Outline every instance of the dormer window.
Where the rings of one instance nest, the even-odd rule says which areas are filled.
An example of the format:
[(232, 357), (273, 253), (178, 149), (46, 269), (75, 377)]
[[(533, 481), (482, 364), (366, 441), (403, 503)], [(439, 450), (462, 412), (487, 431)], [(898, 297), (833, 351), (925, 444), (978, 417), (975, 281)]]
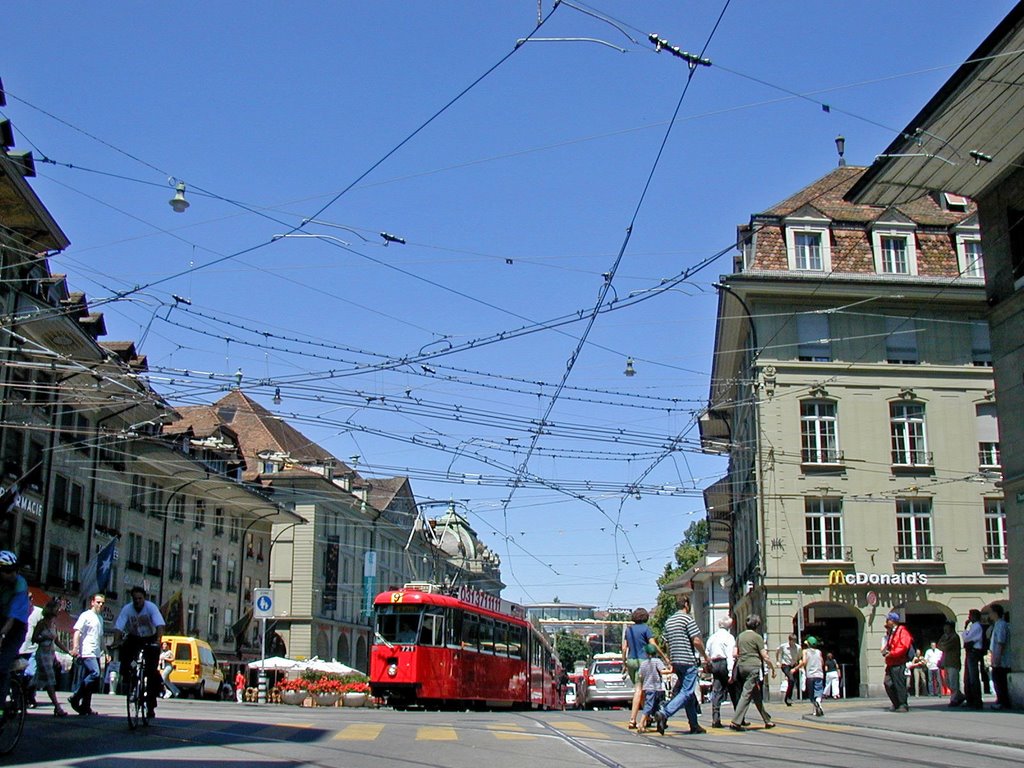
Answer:
[(795, 271), (824, 272), (831, 272), (831, 256), (829, 222), (825, 219), (786, 219), (785, 226), (788, 268)]
[(872, 240), (876, 272), (880, 274), (893, 275), (918, 275), (917, 263), (916, 242), (913, 225), (901, 225), (901, 223), (887, 223), (882, 226), (872, 229)]

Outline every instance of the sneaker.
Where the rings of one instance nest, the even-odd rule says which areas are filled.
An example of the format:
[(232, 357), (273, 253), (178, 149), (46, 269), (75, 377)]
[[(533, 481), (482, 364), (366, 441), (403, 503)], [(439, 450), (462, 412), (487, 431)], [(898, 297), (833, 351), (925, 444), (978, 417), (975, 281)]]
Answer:
[(68, 702), (72, 709), (78, 714), (83, 714), (83, 709), (80, 700), (73, 696), (68, 700)]

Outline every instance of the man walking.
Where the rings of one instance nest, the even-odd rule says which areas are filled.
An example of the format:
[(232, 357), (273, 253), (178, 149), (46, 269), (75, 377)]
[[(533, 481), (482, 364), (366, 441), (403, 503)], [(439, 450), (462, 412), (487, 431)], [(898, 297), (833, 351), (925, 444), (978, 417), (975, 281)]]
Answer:
[(678, 679), (677, 692), (669, 703), (654, 716), (658, 733), (664, 734), (668, 719), (681, 709), (685, 709), (691, 734), (703, 734), (707, 731), (700, 726), (697, 717), (698, 713), (699, 669), (697, 662), (698, 655), (708, 664), (708, 659), (696, 621), (683, 609), (689, 605), (688, 597), (678, 596), (677, 601), (679, 609), (667, 619), (664, 629), (669, 648), (669, 655), (673, 670)]
[(96, 593), (91, 599), (90, 608), (82, 612), (74, 626), (71, 655), (78, 660), (81, 667), (81, 673), (78, 685), (69, 700), (69, 704), (76, 713), (83, 716), (93, 714), (91, 706), (92, 695), (98, 688), (101, 680), (99, 661), (101, 655), (104, 630), (101, 612), (105, 603), (105, 595)]
[(784, 699), (786, 706), (792, 706), (792, 696), (794, 688), (794, 677), (792, 669), (800, 652), (800, 648), (795, 634), (790, 634), (785, 642), (779, 645), (775, 652), (776, 662), (781, 669), (786, 679), (786, 688)]
[(992, 709), (1009, 709), (1011, 705), (1008, 688), (1010, 630), (1010, 626), (1005, 617), (1005, 610), (1001, 604), (996, 603), (989, 608), (996, 619), (990, 629), (990, 648), (992, 671), (992, 682), (995, 690), (996, 702), (992, 705)]
[(724, 728), (720, 717), (721, 701), (728, 695), (735, 710), (738, 698), (735, 686), (730, 680), (735, 658), (736, 641), (731, 632), (733, 619), (727, 616), (718, 621), (718, 629), (709, 636), (706, 646), (706, 651), (711, 663), (713, 682), (711, 697), (713, 728)]
[(886, 616), (885, 628), (887, 632), (886, 641), (882, 649), (882, 654), (885, 659), (886, 668), (884, 682), (884, 688), (892, 703), (891, 712), (909, 712), (906, 670), (912, 640), (909, 631), (904, 625), (899, 612), (893, 611)]

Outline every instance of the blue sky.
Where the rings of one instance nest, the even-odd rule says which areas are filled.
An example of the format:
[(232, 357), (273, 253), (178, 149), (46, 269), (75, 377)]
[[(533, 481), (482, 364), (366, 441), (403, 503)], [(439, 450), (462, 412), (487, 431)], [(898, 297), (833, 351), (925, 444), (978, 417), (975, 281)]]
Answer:
[[(615, 2), (541, 2), (541, 28), (536, 0), (479, 0), (471, 2), (78, 4), (16, 2), (5, 5), (8, 33), (0, 68), (19, 149), (34, 149), (39, 175), (32, 183), (73, 244), (51, 264), (105, 313), (110, 340), (140, 339), (156, 388), (180, 406), (217, 400), (243, 371), (243, 390), (368, 476), (407, 474), (420, 501), (455, 499), (484, 541), (502, 557), (507, 598), (524, 602), (559, 599), (605, 606), (652, 605), (658, 577), (686, 527), (704, 513), (700, 490), (725, 472), (724, 460), (699, 454), (693, 422), (706, 398), (716, 303), (711, 283), (731, 269), (731, 250), (680, 282), (671, 282), (730, 246), (738, 224), (823, 175), (836, 164), (834, 137), (843, 133), (850, 164), (869, 164), (1012, 7), (1012, 2)], [(694, 71), (646, 41), (651, 32), (713, 63)], [(169, 177), (185, 181), (191, 206), (184, 215), (171, 212)], [(515, 46), (532, 33), (535, 38), (594, 38), (600, 42), (538, 40)], [(531, 432), (542, 418), (553, 425), (535, 440)], [(384, 247), (381, 231), (405, 239)], [(637, 376), (622, 375), (631, 356)]]

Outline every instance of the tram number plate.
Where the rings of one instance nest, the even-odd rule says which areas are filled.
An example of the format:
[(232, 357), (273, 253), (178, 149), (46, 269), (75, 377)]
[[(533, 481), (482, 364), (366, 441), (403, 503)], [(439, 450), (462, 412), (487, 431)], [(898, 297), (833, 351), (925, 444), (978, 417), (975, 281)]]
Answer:
[(402, 645), (404, 646), (400, 646), (400, 651), (410, 653), (414, 651), (415, 647), (416, 646), (410, 645)]

